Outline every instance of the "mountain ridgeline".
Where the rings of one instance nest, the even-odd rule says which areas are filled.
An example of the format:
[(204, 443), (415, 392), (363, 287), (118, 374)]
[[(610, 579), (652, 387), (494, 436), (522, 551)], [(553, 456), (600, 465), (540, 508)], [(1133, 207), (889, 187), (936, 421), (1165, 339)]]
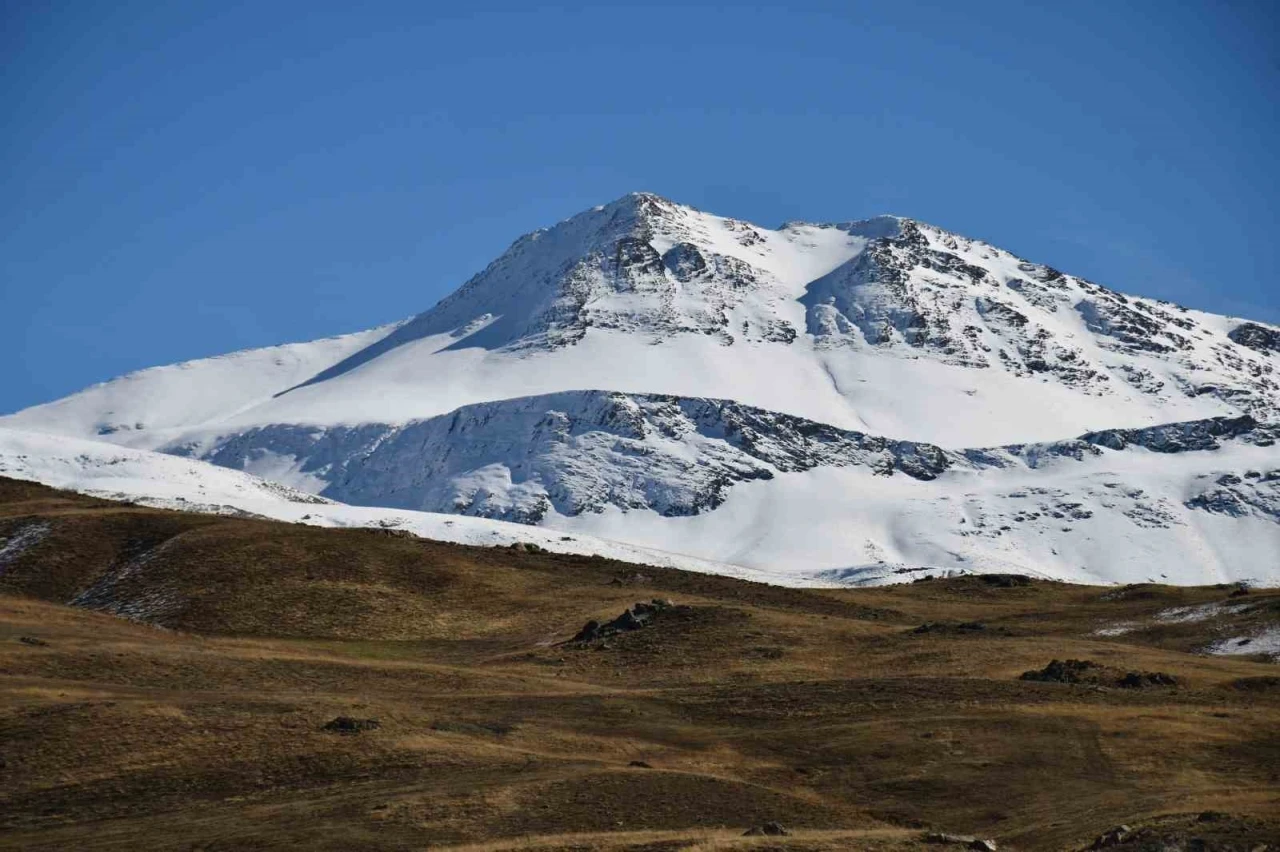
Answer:
[(836, 224), (791, 223), (770, 230), (638, 192), (524, 237), (438, 305), (406, 321), (361, 333), (142, 371), (0, 420), (1, 426), (100, 440), (214, 462), (346, 503), (493, 518), (588, 534), (748, 567), (780, 567), (801, 578), (875, 583), (928, 573), (1014, 570), (1063, 580), (1280, 581), (1280, 452), (1280, 328), (1121, 293), (919, 221), (889, 216)]

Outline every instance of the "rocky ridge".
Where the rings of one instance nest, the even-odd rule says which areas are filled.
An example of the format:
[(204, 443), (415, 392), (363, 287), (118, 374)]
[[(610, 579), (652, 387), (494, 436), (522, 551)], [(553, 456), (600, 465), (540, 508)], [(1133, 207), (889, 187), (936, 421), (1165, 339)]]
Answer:
[[(1066, 441), (953, 451), (924, 443), (892, 440), (721, 400), (584, 391), (467, 406), (448, 415), (403, 425), (367, 424), (356, 427), (269, 426), (229, 437), (201, 456), (219, 466), (250, 469), (263, 458), (293, 458), (299, 474), (325, 482), (322, 495), (342, 502), (464, 514), (535, 524), (552, 512), (566, 517), (612, 509), (652, 511), (667, 517), (693, 515), (717, 509), (735, 485), (824, 466), (865, 468), (878, 475), (932, 481), (951, 469), (1034, 468), (1055, 459), (1082, 459), (1132, 448), (1170, 454), (1216, 450), (1225, 441), (1270, 448), (1280, 436), (1280, 426), (1262, 424), (1247, 415), (1123, 430), (1103, 430)], [(1218, 480), (1218, 488), (1190, 500), (1189, 506), (1218, 511), (1258, 511), (1280, 521), (1271, 496), (1280, 469)]]

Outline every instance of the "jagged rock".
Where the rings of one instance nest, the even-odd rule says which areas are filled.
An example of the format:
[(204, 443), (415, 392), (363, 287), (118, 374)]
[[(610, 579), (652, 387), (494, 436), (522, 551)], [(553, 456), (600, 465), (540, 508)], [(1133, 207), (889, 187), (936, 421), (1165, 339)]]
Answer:
[(23, 644), (40, 647), (47, 646), (48, 642), (39, 638), (30, 636), (20, 636), (18, 641)]
[(1207, 488), (1186, 501), (1185, 505), (1190, 508), (1233, 517), (1257, 516), (1280, 522), (1280, 471), (1264, 473), (1253, 471), (1242, 477), (1234, 474), (1224, 474), (1214, 480), (1215, 487)]
[[(471, 405), (446, 416), (397, 426), (382, 424), (316, 430), (309, 427), (279, 426), (252, 430), (224, 443), (207, 457), (222, 466), (243, 466), (264, 449), (302, 459), (303, 473), (321, 473), (333, 481), (325, 496), (355, 504), (385, 504), (387, 493), (399, 494), (408, 507), (537, 524), (549, 511), (571, 516), (608, 508), (651, 509), (665, 516), (695, 515), (718, 507), (736, 483), (773, 479), (775, 471), (800, 472), (822, 465), (870, 467), (886, 475), (900, 473), (922, 481), (932, 480), (955, 464), (952, 456), (936, 446), (880, 438), (723, 400), (586, 391)], [(525, 471), (521, 481), (476, 480), (473, 472), (496, 465)], [(512, 446), (520, 449), (516, 456), (494, 454)], [(690, 451), (699, 459), (690, 465)]]
[(663, 264), (678, 281), (687, 282), (707, 271), (706, 259), (696, 246), (689, 243), (679, 243), (667, 251), (662, 257)]
[(1238, 326), (1228, 333), (1229, 338), (1239, 344), (1264, 353), (1280, 353), (1280, 329), (1265, 327), (1259, 324), (1246, 322)]
[(653, 767), (645, 761), (633, 760), (629, 762), (628, 766), (636, 768), (650, 769)]
[[(1217, 449), (1220, 445), (1218, 439), (1242, 437), (1259, 430), (1261, 424), (1249, 414), (1234, 418), (1220, 417), (1181, 423), (1174, 423), (1136, 429), (1116, 429), (1089, 433), (1081, 437), (1081, 441), (1115, 450), (1120, 450), (1132, 445), (1140, 446), (1155, 452), (1171, 453)], [(1272, 437), (1270, 429), (1262, 429), (1265, 435)]]
[(611, 621), (603, 624), (594, 620), (588, 621), (584, 626), (569, 642), (573, 644), (584, 644), (618, 634), (641, 629), (653, 623), (659, 614), (675, 606), (670, 600), (654, 599), (648, 602), (638, 602)]
[[(1067, 442), (952, 451), (920, 442), (890, 440), (724, 400), (594, 391), (577, 391), (467, 406), (445, 416), (399, 425), (334, 426), (326, 429), (289, 425), (251, 429), (218, 445), (206, 458), (222, 466), (244, 468), (261, 452), (298, 458), (302, 473), (322, 477), (331, 483), (323, 492), (328, 498), (359, 505), (387, 505), (535, 524), (553, 513), (572, 516), (609, 510), (651, 510), (668, 517), (696, 515), (717, 509), (735, 485), (823, 467), (863, 467), (881, 475), (931, 481), (954, 469), (982, 470), (1020, 465), (1035, 466), (1045, 457), (1083, 458), (1132, 446), (1169, 453), (1213, 450), (1227, 439), (1257, 444), (1280, 436), (1280, 427), (1261, 424), (1251, 417), (1218, 418), (1139, 429), (1095, 432)], [(1193, 499), (1187, 507), (1226, 512), (1274, 512), (1280, 523), (1280, 476), (1274, 482), (1260, 475), (1220, 495)], [(1086, 520), (1093, 512), (1077, 504), (1061, 516)], [(506, 471), (498, 477), (478, 471)]]
[(1189, 339), (1170, 330), (1160, 317), (1152, 317), (1129, 306), (1110, 293), (1098, 293), (1098, 297), (1085, 299), (1076, 304), (1076, 309), (1089, 329), (1104, 340), (1115, 341), (1107, 347), (1124, 352), (1150, 352), (1162, 355), (1189, 346)]

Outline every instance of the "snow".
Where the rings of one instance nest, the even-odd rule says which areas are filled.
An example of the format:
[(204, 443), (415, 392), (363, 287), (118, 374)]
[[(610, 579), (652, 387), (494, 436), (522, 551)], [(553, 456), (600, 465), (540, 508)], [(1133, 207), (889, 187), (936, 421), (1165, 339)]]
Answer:
[(1123, 635), (1132, 632), (1139, 627), (1132, 623), (1126, 622), (1116, 624), (1098, 629), (1093, 631), (1093, 635), (1103, 637), (1113, 637)]
[(1214, 655), (1255, 655), (1259, 654), (1268, 655), (1280, 660), (1280, 627), (1269, 627), (1250, 636), (1239, 636), (1226, 639), (1217, 642), (1205, 649), (1207, 653)]
[[(949, 472), (933, 482), (879, 476), (862, 467), (825, 467), (737, 485), (717, 510), (689, 517), (665, 518), (653, 512), (610, 511), (547, 520), (555, 528), (651, 545), (751, 567), (764, 567), (821, 582), (876, 583), (910, 579), (924, 573), (1007, 572), (1073, 582), (1098, 584), (1152, 582), (1191, 585), (1241, 581), (1280, 586), (1280, 524), (1263, 517), (1229, 517), (1187, 510), (1182, 505), (1198, 474), (1224, 463), (1220, 453), (1188, 454), (1174, 467), (1164, 455), (1137, 448), (1081, 461), (1063, 460), (1049, 468)], [(1021, 513), (1058, 502), (1080, 503), (1088, 518), (1013, 520)], [(1275, 458), (1265, 447), (1229, 449), (1232, 465), (1246, 465)], [(1131, 516), (1141, 506), (1165, 507), (1170, 517), (1159, 526), (1143, 526)], [(1127, 498), (1107, 484), (1119, 481), (1143, 492), (1140, 498)]]
[(45, 523), (29, 523), (21, 527), (7, 539), (0, 540), (0, 575), (4, 572), (6, 566), (44, 539), (50, 530), (50, 526)]
[(151, 447), (159, 433), (204, 422), (220, 420), (268, 402), (276, 392), (305, 380), (326, 367), (390, 334), (397, 326), (388, 325), (353, 334), (309, 342), (236, 352), (227, 355), (141, 370), (86, 389), (68, 397), (24, 410), (16, 415), (0, 418), (0, 426), (107, 440), (124, 445)]
[(1173, 608), (1157, 613), (1156, 620), (1165, 623), (1195, 623), (1226, 615), (1238, 614), (1251, 608), (1249, 604), (1241, 604), (1229, 605), (1218, 602), (1201, 605)]

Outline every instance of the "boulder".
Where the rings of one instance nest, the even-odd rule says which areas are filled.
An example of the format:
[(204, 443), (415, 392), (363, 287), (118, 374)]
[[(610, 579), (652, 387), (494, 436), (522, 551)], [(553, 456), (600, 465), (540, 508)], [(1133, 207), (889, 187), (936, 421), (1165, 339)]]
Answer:
[(638, 602), (611, 621), (603, 624), (594, 620), (588, 621), (584, 626), (568, 643), (572, 644), (583, 644), (627, 632), (638, 630), (649, 626), (661, 613), (674, 607), (674, 603), (666, 599), (654, 599), (647, 602)]
[(1054, 659), (1044, 669), (1025, 672), (1020, 676), (1020, 680), (1031, 681), (1065, 683), (1073, 684), (1091, 681), (1096, 675), (1096, 671), (1102, 667), (1092, 661), (1069, 659), (1065, 661)]
[(590, 620), (584, 626), (570, 641), (573, 643), (584, 643), (593, 641), (601, 637), (601, 623), (595, 620)]
[(507, 546), (513, 551), (535, 554), (541, 554), (549, 552), (540, 545), (528, 542), (517, 542)]

